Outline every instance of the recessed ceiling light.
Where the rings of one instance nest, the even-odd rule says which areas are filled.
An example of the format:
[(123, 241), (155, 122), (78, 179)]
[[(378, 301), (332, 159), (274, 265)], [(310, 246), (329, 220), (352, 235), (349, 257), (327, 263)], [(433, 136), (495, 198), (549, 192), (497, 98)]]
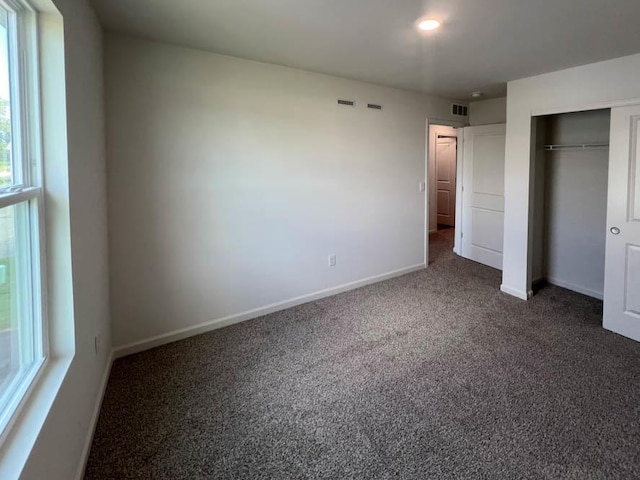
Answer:
[(471, 97), (474, 98), (479, 98), (483, 96), (483, 93), (479, 91), (475, 91), (471, 93)]
[(422, 18), (417, 21), (417, 26), (420, 30), (427, 31), (433, 30), (438, 28), (441, 24), (438, 20), (432, 19)]

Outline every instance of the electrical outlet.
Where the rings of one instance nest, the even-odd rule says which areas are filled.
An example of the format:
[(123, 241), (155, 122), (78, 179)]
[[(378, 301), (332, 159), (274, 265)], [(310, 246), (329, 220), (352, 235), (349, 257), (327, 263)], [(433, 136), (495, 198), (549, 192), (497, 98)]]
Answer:
[(328, 266), (332, 267), (335, 266), (336, 266), (336, 256), (335, 254), (331, 254), (328, 258)]
[(419, 184), (419, 192), (425, 192), (426, 186), (425, 181), (421, 181)]

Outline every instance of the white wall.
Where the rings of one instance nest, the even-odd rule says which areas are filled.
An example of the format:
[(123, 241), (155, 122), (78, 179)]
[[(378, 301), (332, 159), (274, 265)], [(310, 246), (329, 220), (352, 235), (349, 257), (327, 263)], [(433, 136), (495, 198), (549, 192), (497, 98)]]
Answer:
[(505, 188), (505, 224), (503, 290), (521, 298), (526, 298), (531, 288), (533, 251), (529, 241), (533, 226), (530, 195), (533, 191), (531, 168), (532, 149), (532, 115), (540, 115), (609, 107), (626, 103), (640, 103), (640, 83), (638, 79), (640, 72), (640, 54), (515, 81), (508, 83)]
[(469, 123), (471, 126), (504, 123), (506, 122), (506, 115), (507, 97), (502, 97), (500, 98), (471, 102), (469, 105)]
[[(604, 285), (608, 168), (608, 148), (597, 148), (588, 150), (564, 150), (541, 152), (536, 157), (536, 162), (544, 162), (543, 175), (535, 178), (536, 183), (540, 182), (546, 192), (543, 205), (535, 204), (535, 210), (542, 209), (544, 231), (543, 277), (551, 283), (602, 299)], [(584, 112), (540, 117), (545, 123), (545, 137), (548, 144), (608, 143), (610, 110), (596, 110)]]
[[(254, 315), (260, 308), (360, 280), (424, 265), (425, 197), (417, 188), (425, 176), (426, 117), (455, 121), (449, 114), (452, 101), (303, 71), (110, 34), (106, 44), (106, 73), (110, 247), (114, 345), (123, 346), (240, 314), (242, 319)], [(357, 108), (337, 106), (339, 97), (357, 101)], [(367, 110), (366, 102), (382, 103), (383, 111)], [(327, 267), (328, 254), (337, 254), (337, 267)]]
[[(65, 21), (54, 11), (42, 17), (46, 50), (41, 59), (45, 66), (43, 103), (44, 109), (45, 179), (47, 210), (50, 322), (53, 329), (50, 368), (41, 380), (18, 425), (0, 452), (0, 478), (12, 479), (17, 477), (16, 467), (24, 465), (21, 479), (69, 480), (77, 477), (86, 447), (111, 350), (109, 315), (103, 89), (102, 40), (101, 28), (91, 8), (85, 0), (53, 0)], [(57, 372), (64, 380), (52, 403), (42, 399), (51, 389)], [(97, 355), (94, 350), (95, 335), (101, 335), (101, 349)], [(42, 0), (36, 0), (36, 7), (48, 8)], [(64, 120), (65, 108), (67, 115), (66, 126)]]

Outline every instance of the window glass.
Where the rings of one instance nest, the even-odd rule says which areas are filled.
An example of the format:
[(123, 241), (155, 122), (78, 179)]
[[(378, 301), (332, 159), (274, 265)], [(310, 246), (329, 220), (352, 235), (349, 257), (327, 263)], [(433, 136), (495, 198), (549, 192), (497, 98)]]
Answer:
[(9, 37), (8, 26), (9, 16), (7, 11), (0, 7), (0, 189), (13, 185), (12, 142), (11, 114), (10, 85), (9, 46)]
[(32, 291), (29, 210), (29, 204), (25, 202), (0, 209), (0, 412), (9, 400), (8, 396), (13, 390), (12, 385), (21, 378), (24, 373), (29, 370), (36, 359), (38, 352), (32, 308)]

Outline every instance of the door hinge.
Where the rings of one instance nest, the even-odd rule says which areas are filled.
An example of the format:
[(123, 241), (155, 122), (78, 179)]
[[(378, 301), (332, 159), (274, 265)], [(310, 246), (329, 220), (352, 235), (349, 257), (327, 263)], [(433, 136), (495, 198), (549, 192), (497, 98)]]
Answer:
[(461, 238), (464, 238), (464, 234), (465, 233), (461, 232)]

